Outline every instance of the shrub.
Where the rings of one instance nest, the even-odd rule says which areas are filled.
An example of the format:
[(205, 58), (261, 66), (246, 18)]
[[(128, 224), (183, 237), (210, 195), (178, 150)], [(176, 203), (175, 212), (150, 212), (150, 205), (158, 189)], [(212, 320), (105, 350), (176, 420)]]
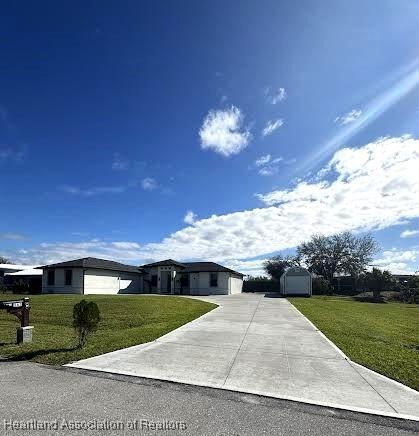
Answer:
[(399, 292), (395, 298), (399, 301), (405, 303), (412, 304), (419, 303), (419, 288), (404, 288)]
[(100, 312), (98, 307), (95, 302), (87, 302), (86, 300), (82, 300), (73, 306), (73, 325), (78, 335), (79, 343), (79, 347), (82, 348), (84, 347), (87, 341), (87, 337), (96, 331), (100, 320)]
[(313, 295), (324, 295), (328, 294), (329, 290), (329, 285), (328, 281), (323, 278), (319, 277), (317, 277), (312, 279), (312, 289)]

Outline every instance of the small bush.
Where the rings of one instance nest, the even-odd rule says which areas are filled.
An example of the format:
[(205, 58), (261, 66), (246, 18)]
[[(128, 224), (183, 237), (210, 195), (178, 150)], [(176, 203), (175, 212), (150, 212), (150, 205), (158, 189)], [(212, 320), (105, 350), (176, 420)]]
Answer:
[(324, 278), (318, 277), (312, 279), (312, 289), (313, 295), (327, 295), (329, 292), (329, 286), (328, 282)]
[(403, 303), (414, 304), (418, 304), (419, 302), (419, 289), (417, 288), (403, 288), (395, 297), (395, 299)]
[(87, 302), (86, 300), (82, 300), (73, 306), (73, 325), (78, 335), (79, 343), (79, 347), (82, 348), (84, 347), (87, 341), (88, 336), (96, 331), (100, 320), (100, 312), (98, 307), (95, 302)]

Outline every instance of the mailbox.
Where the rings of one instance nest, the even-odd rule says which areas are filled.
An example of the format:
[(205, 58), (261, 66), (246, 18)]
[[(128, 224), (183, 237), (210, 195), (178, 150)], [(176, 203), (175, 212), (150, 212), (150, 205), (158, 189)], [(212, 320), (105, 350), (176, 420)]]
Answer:
[(30, 309), (29, 298), (24, 298), (20, 300), (4, 301), (0, 301), (0, 310), (5, 310), (9, 313), (14, 315), (20, 320), (21, 326), (17, 328), (17, 343), (30, 342), (32, 341), (32, 333), (33, 327), (29, 325), (29, 313)]

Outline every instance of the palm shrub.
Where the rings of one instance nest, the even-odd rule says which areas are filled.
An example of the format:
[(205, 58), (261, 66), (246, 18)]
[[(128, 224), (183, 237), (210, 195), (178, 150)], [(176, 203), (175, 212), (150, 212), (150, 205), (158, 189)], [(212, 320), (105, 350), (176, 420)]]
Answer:
[(73, 310), (73, 325), (78, 335), (79, 343), (79, 347), (82, 348), (84, 347), (87, 341), (88, 336), (95, 332), (97, 328), (100, 321), (100, 312), (98, 307), (96, 303), (92, 301), (88, 302), (83, 299), (78, 303), (74, 305)]

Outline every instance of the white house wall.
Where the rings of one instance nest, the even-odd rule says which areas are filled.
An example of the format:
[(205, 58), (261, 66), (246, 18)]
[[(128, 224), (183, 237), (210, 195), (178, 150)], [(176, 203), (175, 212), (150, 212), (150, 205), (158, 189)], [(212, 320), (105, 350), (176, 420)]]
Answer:
[[(48, 293), (61, 294), (83, 294), (83, 268), (55, 268), (55, 285), (48, 285), (48, 273), (49, 269), (43, 270), (42, 283), (42, 292), (48, 294)], [(65, 285), (65, 270), (72, 270), (72, 285), (68, 286)]]
[(210, 272), (200, 272), (198, 273), (190, 273), (190, 295), (223, 295), (229, 293), (229, 273), (225, 272), (218, 272), (218, 287), (210, 287)]
[(231, 276), (230, 279), (230, 294), (237, 294), (242, 292), (243, 283), (243, 279), (241, 277)]
[(141, 280), (139, 275), (134, 273), (128, 273), (115, 271), (103, 270), (89, 269), (85, 270), (84, 283), (84, 294), (102, 294), (135, 293), (140, 293)]

